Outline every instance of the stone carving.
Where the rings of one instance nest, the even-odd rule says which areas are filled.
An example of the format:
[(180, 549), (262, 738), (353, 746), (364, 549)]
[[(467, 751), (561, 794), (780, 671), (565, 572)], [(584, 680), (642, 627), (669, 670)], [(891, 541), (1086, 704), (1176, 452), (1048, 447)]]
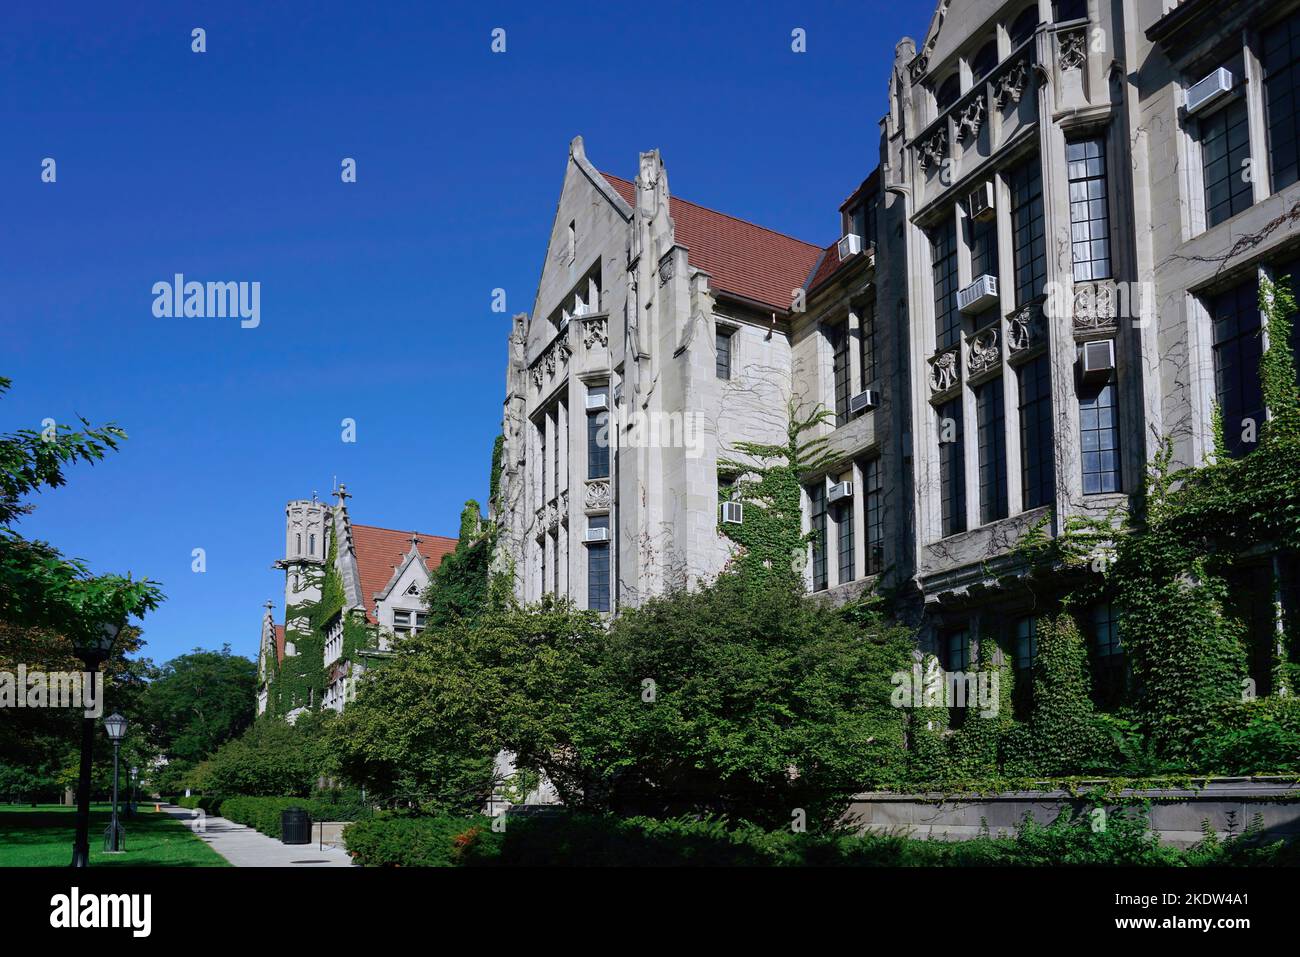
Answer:
[(1116, 313), (1115, 290), (1113, 284), (1108, 281), (1075, 284), (1074, 288), (1073, 309), (1073, 329), (1085, 332), (1116, 327)]
[(674, 275), (674, 258), (670, 255), (660, 263), (658, 271), (659, 282), (660, 286), (666, 284)]
[(977, 136), (986, 113), (986, 100), (984, 94), (979, 94), (971, 99), (961, 111), (957, 119), (957, 137), (960, 142), (964, 142), (969, 138)]
[(971, 340), (968, 358), (968, 368), (970, 376), (976, 376), (995, 368), (1000, 362), (1000, 352), (997, 325), (990, 325), (975, 333)]
[(609, 480), (594, 480), (586, 482), (584, 507), (588, 510), (594, 510), (609, 509), (611, 500)]
[(922, 170), (927, 170), (932, 165), (940, 164), (947, 156), (947, 133), (946, 126), (941, 125), (936, 131), (919, 144), (919, 162)]
[(1032, 303), (1022, 307), (1007, 317), (1007, 342), (1009, 354), (1013, 356), (1036, 347), (1043, 342), (1046, 330), (1041, 307)]
[(958, 353), (960, 348), (955, 346), (937, 354), (930, 359), (931, 367), (931, 389), (932, 395), (937, 395), (947, 392), (957, 384), (960, 372)]
[(1087, 60), (1087, 28), (1079, 27), (1057, 33), (1058, 55), (1058, 65), (1063, 72), (1081, 68)]
[(603, 347), (608, 347), (608, 333), (607, 320), (603, 317), (584, 320), (583, 326), (583, 344), (585, 349), (590, 351), (596, 343)]
[(568, 490), (564, 489), (559, 495), (557, 511), (557, 519), (560, 524), (566, 524), (568, 520), (569, 512)]
[(994, 83), (994, 97), (996, 105), (1000, 108), (1008, 102), (1015, 104), (1019, 103), (1025, 89), (1029, 75), (1028, 64), (1026, 58), (1022, 58), (1004, 72)]
[(917, 55), (908, 65), (909, 74), (913, 84), (920, 82), (926, 71), (928, 66), (928, 57), (923, 53)]
[(568, 362), (572, 352), (567, 340), (567, 335), (562, 335), (553, 341), (535, 363), (530, 370), (534, 385), (537, 389), (541, 389), (546, 381), (554, 377), (558, 368), (567, 368)]

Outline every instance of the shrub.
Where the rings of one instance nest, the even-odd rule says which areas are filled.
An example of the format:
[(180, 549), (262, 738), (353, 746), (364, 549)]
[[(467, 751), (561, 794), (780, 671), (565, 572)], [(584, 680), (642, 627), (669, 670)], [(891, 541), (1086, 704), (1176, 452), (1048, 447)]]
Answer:
[(423, 867), (452, 866), (459, 863), (469, 849), (497, 837), (490, 829), (490, 822), (486, 817), (466, 818), (442, 816), (419, 817), (388, 815), (350, 824), (343, 832), (344, 845), (358, 864), (370, 866), (412, 866)]

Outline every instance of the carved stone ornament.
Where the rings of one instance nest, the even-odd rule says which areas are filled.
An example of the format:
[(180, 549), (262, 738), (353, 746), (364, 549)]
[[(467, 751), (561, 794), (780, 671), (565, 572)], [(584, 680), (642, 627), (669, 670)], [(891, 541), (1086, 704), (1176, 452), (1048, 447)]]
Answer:
[(1042, 342), (1045, 334), (1045, 325), (1041, 307), (1036, 304), (1030, 304), (1022, 307), (1007, 317), (1007, 344), (1009, 354), (1013, 356), (1036, 347)]
[(588, 510), (608, 509), (610, 505), (610, 485), (608, 480), (597, 480), (587, 482), (585, 492), (584, 507)]
[(608, 346), (608, 330), (606, 317), (588, 319), (583, 322), (583, 344), (585, 349), (590, 351), (596, 343), (603, 347)]
[(908, 65), (909, 74), (913, 84), (918, 83), (925, 74), (928, 67), (928, 57), (924, 54), (918, 54)]
[(997, 325), (990, 325), (976, 333), (971, 340), (968, 358), (968, 368), (970, 376), (977, 376), (994, 368), (1000, 363), (1001, 356), (999, 347), (998, 330)]
[(945, 125), (941, 127), (919, 144), (919, 161), (921, 169), (926, 170), (931, 166), (939, 164), (947, 157), (947, 130)]
[(945, 393), (957, 385), (960, 373), (959, 355), (959, 347), (954, 346), (937, 354), (929, 360), (931, 364), (931, 395), (939, 395)]
[(1073, 329), (1085, 332), (1111, 328), (1116, 325), (1116, 313), (1115, 290), (1113, 284), (1107, 281), (1076, 284), (1074, 288), (1073, 307)]
[(960, 142), (964, 142), (968, 139), (977, 136), (986, 114), (986, 99), (984, 94), (979, 94), (971, 99), (960, 112), (957, 118), (957, 137)]
[(1029, 77), (1028, 63), (1025, 58), (1021, 58), (994, 82), (994, 97), (996, 105), (1000, 108), (1008, 103), (1019, 104)]
[(534, 385), (538, 389), (542, 389), (544, 382), (548, 381), (556, 375), (557, 369), (566, 368), (572, 351), (567, 342), (567, 336), (561, 336), (551, 343), (530, 370)]
[(665, 285), (674, 276), (674, 258), (670, 255), (661, 262), (658, 269), (659, 285)]
[(1057, 33), (1058, 55), (1058, 65), (1063, 72), (1081, 68), (1087, 60), (1087, 28), (1079, 27)]

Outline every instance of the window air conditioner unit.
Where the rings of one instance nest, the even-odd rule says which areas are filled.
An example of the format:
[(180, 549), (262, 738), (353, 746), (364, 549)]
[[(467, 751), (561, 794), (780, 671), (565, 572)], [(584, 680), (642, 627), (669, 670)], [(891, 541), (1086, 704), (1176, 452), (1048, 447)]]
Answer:
[(853, 494), (853, 485), (852, 481), (842, 481), (829, 486), (827, 498), (828, 502), (834, 503), (847, 498), (851, 498)]
[(1082, 371), (1084, 379), (1107, 379), (1115, 368), (1114, 340), (1106, 339), (1084, 343), (1082, 349)]
[(843, 262), (853, 255), (862, 252), (862, 237), (856, 234), (846, 234), (839, 240), (837, 248), (839, 260)]
[(1201, 111), (1232, 90), (1234, 78), (1228, 69), (1220, 67), (1188, 88), (1186, 92), (1186, 109), (1189, 114)]
[(849, 404), (849, 414), (856, 414), (878, 408), (880, 404), (880, 395), (878, 391), (872, 390), (866, 390), (851, 397)]
[(584, 541), (588, 543), (597, 543), (609, 541), (609, 529), (605, 527), (586, 528), (584, 535)]
[(964, 314), (978, 313), (997, 303), (998, 299), (998, 287), (996, 277), (986, 274), (978, 277), (968, 286), (957, 293), (958, 309)]
[(605, 409), (609, 406), (606, 393), (588, 393), (585, 402), (585, 408), (588, 410), (596, 410)]
[(579, 302), (576, 305), (573, 312), (573, 317), (581, 317), (590, 314), (592, 310), (587, 304)]
[(743, 524), (743, 504), (739, 502), (723, 502), (721, 505), (721, 518), (724, 523), (739, 524)]
[(987, 221), (992, 219), (996, 216), (994, 184), (990, 181), (983, 184), (969, 195), (968, 202), (968, 213), (974, 220)]
[(568, 313), (564, 312), (559, 320), (557, 328), (558, 333), (562, 334), (567, 331), (570, 321), (570, 317)]

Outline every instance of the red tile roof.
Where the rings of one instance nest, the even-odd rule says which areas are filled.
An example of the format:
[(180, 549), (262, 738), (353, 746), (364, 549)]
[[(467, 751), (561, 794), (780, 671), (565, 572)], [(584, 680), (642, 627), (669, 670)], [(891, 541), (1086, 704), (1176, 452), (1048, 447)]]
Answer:
[[(710, 273), (715, 288), (771, 307), (782, 313), (790, 309), (792, 290), (802, 287), (823, 252), (819, 247), (676, 197), (670, 197), (669, 212), (675, 224), (677, 241), (690, 249), (690, 263)], [(635, 183), (607, 173), (602, 173), (617, 193), (630, 205), (635, 205)]]
[(857, 253), (851, 256), (846, 260), (841, 260), (838, 251), (838, 241), (827, 247), (812, 276), (807, 284), (807, 288), (810, 292), (834, 276), (842, 266), (854, 261), (863, 255), (863, 253)]
[(457, 539), (352, 523), (352, 530), (362, 597), (368, 617), (373, 619), (374, 597), (390, 582), (395, 570), (410, 550), (412, 533), (421, 538), (417, 546), (430, 572), (439, 565), (444, 557), (456, 548)]

